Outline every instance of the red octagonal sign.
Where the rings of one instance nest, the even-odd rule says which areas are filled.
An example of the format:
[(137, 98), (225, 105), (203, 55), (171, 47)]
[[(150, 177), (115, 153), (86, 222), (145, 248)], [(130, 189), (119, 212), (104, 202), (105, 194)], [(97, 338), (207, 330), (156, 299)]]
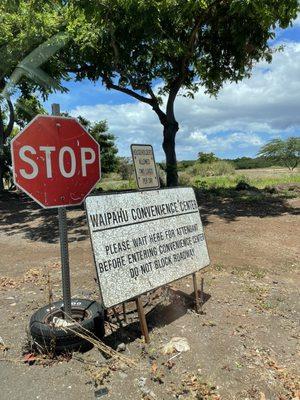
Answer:
[(11, 147), (13, 163), (14, 181), (16, 185), (42, 206), (46, 208), (76, 205), (80, 204), (100, 179), (101, 174), (100, 163), (100, 146), (93, 138), (80, 124), (76, 119), (56, 116), (37, 116), (11, 142)]

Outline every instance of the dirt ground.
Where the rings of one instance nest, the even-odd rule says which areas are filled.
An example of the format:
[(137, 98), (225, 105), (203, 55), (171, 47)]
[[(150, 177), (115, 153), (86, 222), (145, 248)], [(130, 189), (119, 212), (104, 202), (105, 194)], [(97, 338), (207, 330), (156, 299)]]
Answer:
[[(53, 210), (42, 210), (25, 196), (10, 194), (0, 198), (0, 400), (101, 399), (223, 399), (294, 400), (300, 398), (299, 297), (300, 280), (299, 267), (299, 244), (300, 230), (299, 211), (300, 199), (267, 199), (258, 203), (244, 203), (231, 199), (198, 197), (212, 264), (204, 273), (204, 296), (203, 315), (193, 312), (193, 286), (190, 277), (174, 283), (165, 290), (144, 297), (151, 340), (151, 345), (145, 345), (140, 337), (134, 303), (128, 305), (129, 312), (127, 324), (120, 328), (112, 315), (107, 326), (107, 340), (115, 349), (119, 343), (125, 343), (127, 349), (121, 354), (136, 362), (134, 366), (112, 359), (106, 359), (96, 348), (84, 354), (74, 354), (72, 358), (60, 358), (53, 360), (37, 358), (28, 364), (23, 352), (27, 341), (27, 327), (32, 312), (48, 303), (47, 273), (50, 272), (55, 300), (61, 299), (60, 264), (57, 215)], [(83, 209), (68, 210), (70, 247), (69, 245), (73, 297), (98, 299), (98, 292), (92, 254)], [(164, 355), (162, 349), (174, 336), (187, 338), (191, 350), (184, 352)]]

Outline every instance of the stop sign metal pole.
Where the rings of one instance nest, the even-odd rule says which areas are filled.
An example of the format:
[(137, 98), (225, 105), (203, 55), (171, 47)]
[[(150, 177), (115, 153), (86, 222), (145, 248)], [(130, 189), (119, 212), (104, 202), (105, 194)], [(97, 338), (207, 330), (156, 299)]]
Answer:
[[(62, 283), (63, 297), (65, 318), (67, 319), (71, 318), (72, 314), (71, 309), (71, 294), (70, 273), (69, 262), (68, 241), (67, 222), (66, 211), (66, 207), (59, 207), (58, 210), (59, 227), (60, 241), (61, 260), (62, 276)], [(60, 116), (60, 104), (52, 104), (52, 116)]]

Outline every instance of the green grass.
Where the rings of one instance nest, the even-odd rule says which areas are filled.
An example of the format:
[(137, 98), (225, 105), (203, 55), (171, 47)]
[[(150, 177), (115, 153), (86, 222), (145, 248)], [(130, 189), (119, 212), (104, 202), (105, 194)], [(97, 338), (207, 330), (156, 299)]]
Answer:
[(137, 187), (135, 180), (135, 179), (126, 180), (122, 180), (120, 176), (118, 174), (114, 173), (110, 173), (103, 176), (99, 183), (97, 185), (97, 189), (101, 189), (104, 191), (115, 191), (132, 189), (136, 189)]
[[(188, 173), (188, 168), (185, 173), (180, 173), (181, 180), (181, 184), (185, 186), (194, 186), (199, 189), (202, 189), (209, 192), (213, 195), (226, 195), (232, 188), (234, 193), (236, 186), (239, 182), (245, 182), (254, 188), (262, 190), (268, 187), (275, 187), (279, 185), (292, 184), (300, 184), (300, 173), (299, 169), (291, 173), (283, 168), (276, 170), (276, 168), (272, 168), (268, 169), (239, 171), (235, 174), (227, 175), (203, 177), (198, 176)], [(129, 180), (122, 180), (118, 174), (112, 173), (104, 176), (97, 186), (98, 190), (100, 188), (104, 191), (113, 191), (133, 189), (137, 188), (134, 177)], [(262, 193), (252, 193), (235, 193), (244, 201), (259, 201), (264, 194)], [(288, 188), (282, 188), (281, 193), (284, 197), (295, 197), (295, 193), (288, 190)]]
[(288, 174), (275, 177), (263, 177), (251, 178), (247, 176), (243, 175), (230, 175), (210, 177), (197, 177), (193, 180), (196, 187), (209, 189), (214, 188), (218, 189), (223, 188), (227, 189), (236, 187), (237, 183), (241, 181), (244, 181), (250, 185), (259, 189), (264, 189), (267, 187), (274, 186), (282, 184), (300, 184), (300, 174)]
[(194, 181), (194, 185), (197, 187), (201, 188), (205, 188), (209, 189), (214, 188), (231, 188), (235, 187), (238, 181), (237, 177), (233, 175), (228, 176), (226, 174), (225, 176), (205, 177), (196, 177)]
[(300, 184), (300, 174), (291, 174), (289, 175), (285, 175), (278, 177), (260, 178), (250, 179), (251, 184), (259, 189), (263, 189), (268, 186), (274, 186), (282, 184)]

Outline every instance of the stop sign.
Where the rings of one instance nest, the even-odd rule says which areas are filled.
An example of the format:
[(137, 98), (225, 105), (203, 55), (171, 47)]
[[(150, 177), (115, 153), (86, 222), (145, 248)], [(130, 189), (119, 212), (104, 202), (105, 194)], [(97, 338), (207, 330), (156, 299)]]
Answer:
[(48, 208), (81, 204), (83, 200), (100, 179), (100, 146), (94, 139), (80, 124), (76, 119), (56, 116), (40, 116), (34, 118), (11, 142), (11, 148), (13, 164), (14, 180), (15, 184), (43, 207)]

